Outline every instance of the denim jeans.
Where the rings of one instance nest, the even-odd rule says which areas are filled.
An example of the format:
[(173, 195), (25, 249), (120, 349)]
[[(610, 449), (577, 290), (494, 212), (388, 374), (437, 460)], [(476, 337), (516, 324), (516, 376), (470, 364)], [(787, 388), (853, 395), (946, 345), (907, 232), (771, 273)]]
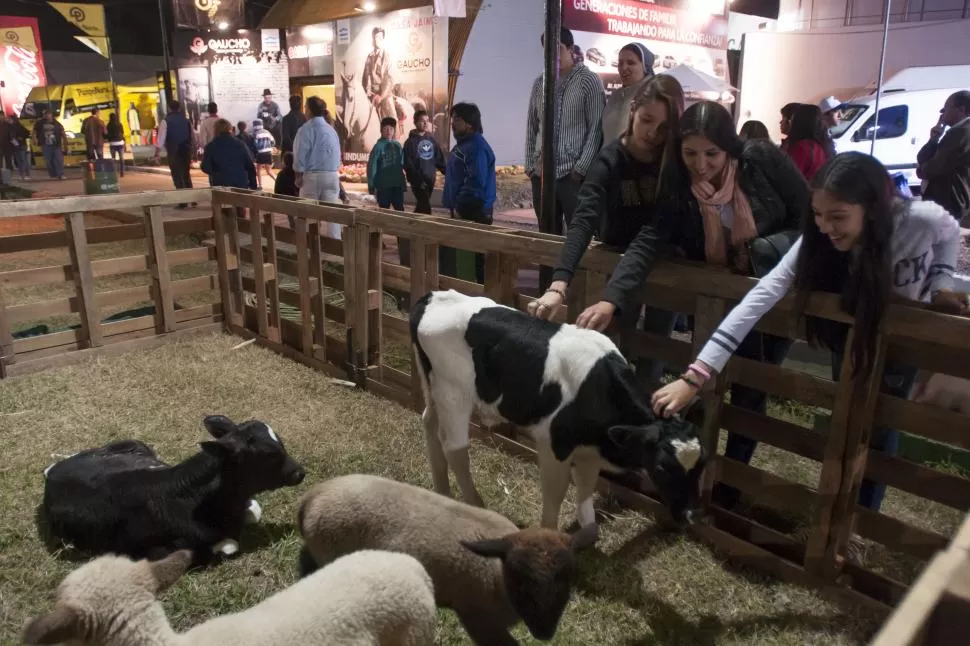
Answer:
[[(886, 363), (880, 385), (880, 393), (908, 400), (919, 369), (904, 365)], [(869, 443), (870, 448), (892, 456), (897, 453), (899, 440), (899, 430), (884, 426), (872, 430)], [(858, 504), (873, 511), (879, 511), (885, 495), (886, 485), (864, 478), (860, 488)], [(839, 381), (843, 360), (843, 354), (832, 352), (832, 380)]]
[(50, 178), (58, 178), (64, 176), (64, 159), (63, 152), (59, 146), (53, 145), (44, 145), (43, 150), (43, 154)]
[(116, 154), (118, 159), (118, 170), (123, 177), (125, 170), (125, 147), (123, 143), (119, 145), (110, 145), (109, 148), (111, 159), (115, 160)]
[(18, 170), (21, 178), (25, 179), (30, 177), (30, 171), (31, 167), (29, 150), (25, 147), (24, 147), (14, 149), (13, 154), (14, 163)]
[[(663, 337), (669, 337), (674, 328), (675, 323), (680, 314), (648, 306), (643, 306), (643, 317), (636, 322), (636, 329)], [(638, 380), (642, 383), (646, 382), (658, 387), (664, 374), (664, 361), (647, 357), (637, 357), (633, 361), (638, 376)], [(634, 312), (639, 313), (640, 306), (633, 308)], [(633, 321), (628, 321), (627, 324), (633, 325)]]
[[(340, 188), (339, 175), (337, 171), (306, 171), (303, 176), (303, 185), (300, 189), (300, 197), (339, 204)], [(328, 222), (326, 230), (329, 238), (341, 239), (342, 231), (341, 224)], [(292, 228), (296, 222), (291, 222)]]

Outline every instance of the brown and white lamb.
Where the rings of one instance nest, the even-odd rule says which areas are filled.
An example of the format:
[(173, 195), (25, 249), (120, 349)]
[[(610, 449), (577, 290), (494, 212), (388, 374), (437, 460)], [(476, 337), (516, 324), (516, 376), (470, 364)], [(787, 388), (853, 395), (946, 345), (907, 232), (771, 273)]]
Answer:
[(305, 543), (300, 563), (303, 575), (355, 550), (370, 549), (404, 552), (419, 560), (433, 580), (437, 605), (454, 610), (475, 644), (501, 646), (518, 644), (508, 630), (522, 620), (536, 639), (551, 640), (569, 601), (577, 568), (575, 553), (596, 543), (596, 525), (589, 525), (571, 535), (553, 529), (539, 528), (519, 529), (514, 523), (496, 512), (469, 505), (419, 487), (371, 475), (356, 474), (338, 477), (317, 485), (304, 495), (299, 512), (299, 527)]

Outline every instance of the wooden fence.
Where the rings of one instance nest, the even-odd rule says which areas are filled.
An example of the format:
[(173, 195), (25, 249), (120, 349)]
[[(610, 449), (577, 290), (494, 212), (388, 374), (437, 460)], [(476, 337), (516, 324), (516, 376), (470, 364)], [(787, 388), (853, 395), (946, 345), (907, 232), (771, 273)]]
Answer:
[[(0, 253), (63, 246), (73, 249), (69, 265), (31, 269), (24, 280), (72, 281), (78, 293), (24, 313), (20, 305), (0, 307), (0, 328), (5, 370), (12, 376), (46, 360), (29, 354), (43, 348), (10, 339), (11, 323), (56, 311), (78, 312), (87, 327), (44, 342), (44, 351), (60, 352), (107, 343), (109, 324), (99, 324), (97, 306), (135, 299), (135, 291), (94, 293), (90, 285), (94, 276), (152, 268), (151, 294), (157, 310), (150, 328), (125, 332), (171, 335), (194, 323), (206, 326), (221, 319), (228, 330), (333, 376), (342, 377), (417, 411), (423, 406), (409, 346), (407, 319), (387, 293), (408, 292), (412, 302), (432, 289), (455, 289), (523, 309), (532, 299), (517, 286), (518, 271), (538, 263), (555, 264), (562, 238), (496, 226), (491, 227), (437, 217), (350, 208), (218, 188), (211, 192), (212, 217), (160, 223), (150, 207), (187, 201), (181, 193), (13, 203), (18, 213), (74, 213), (80, 210), (147, 208), (144, 224), (87, 230), (87, 243), (143, 237), (148, 240), (147, 254), (103, 262), (86, 256), (77, 216), (68, 215), (64, 233), (0, 239)], [(886, 611), (901, 600), (924, 563), (946, 548), (960, 518), (970, 507), (970, 481), (960, 472), (867, 450), (872, 429), (885, 424), (944, 445), (970, 449), (970, 417), (879, 393), (882, 367), (888, 360), (970, 379), (970, 320), (927, 311), (918, 305), (892, 305), (877, 342), (877, 379), (860, 380), (844, 370), (837, 380), (735, 357), (704, 399), (703, 441), (712, 455), (725, 428), (763, 443), (751, 465), (716, 456), (702, 482), (706, 500), (717, 480), (742, 490), (745, 504), (731, 511), (710, 504), (711, 518), (691, 531), (727, 554), (789, 581), (816, 586), (835, 594)], [(686, 263), (664, 263), (651, 273), (643, 295), (652, 306), (693, 315), (693, 339), (664, 338), (636, 331), (622, 341), (629, 354), (661, 359), (676, 369), (686, 366), (723, 317), (753, 284), (753, 280)], [(183, 321), (168, 306), (190, 283), (171, 279), (169, 272), (176, 263), (204, 256), (217, 261), (217, 280), (210, 274), (190, 286), (218, 288), (218, 304)], [(619, 256), (594, 244), (571, 285), (564, 321), (595, 301)], [(765, 391), (780, 405), (831, 413), (822, 429), (789, 416), (757, 414), (724, 401), (732, 382)], [(484, 285), (439, 274), (439, 244), (486, 254)], [(863, 476), (885, 483), (912, 504), (873, 512), (855, 504)], [(664, 509), (652, 492), (602, 478), (601, 489), (634, 508), (662, 514)], [(476, 435), (516, 454), (535, 458), (530, 439), (506, 426), (488, 431), (475, 427)], [(761, 321), (758, 330), (800, 339), (802, 322), (793, 322), (790, 296)], [(166, 251), (158, 227), (168, 235), (215, 230), (210, 248)], [(851, 324), (832, 295), (814, 295), (807, 314)], [(382, 245), (396, 236), (410, 241), (410, 268), (385, 260)], [(868, 540), (883, 559), (857, 561), (846, 557), (853, 531)], [(324, 236), (326, 221), (343, 225), (341, 241)], [(0, 294), (9, 289), (19, 272), (0, 273)], [(295, 228), (275, 223), (283, 214), (295, 217)], [(771, 466), (758, 458), (767, 452), (782, 457)]]
[[(219, 328), (222, 317), (214, 250), (196, 245), (170, 250), (166, 237), (208, 234), (213, 229), (211, 216), (164, 221), (160, 207), (185, 201), (208, 199), (209, 190), (198, 190), (188, 196), (174, 192), (14, 201), (2, 204), (2, 218), (64, 215), (64, 230), (0, 237), (0, 262), (16, 257), (32, 267), (0, 271), (0, 378), (16, 376), (75, 361), (94, 352), (118, 352), (159, 344), (180, 336)], [(123, 211), (139, 223), (86, 227), (86, 214), (107, 210)], [(121, 312), (134, 306), (152, 306), (153, 312), (147, 314), (104, 319), (107, 311)], [(64, 323), (59, 331), (45, 324), (53, 319)], [(76, 318), (79, 322), (71, 327), (69, 321)], [(180, 273), (192, 275), (181, 279)]]

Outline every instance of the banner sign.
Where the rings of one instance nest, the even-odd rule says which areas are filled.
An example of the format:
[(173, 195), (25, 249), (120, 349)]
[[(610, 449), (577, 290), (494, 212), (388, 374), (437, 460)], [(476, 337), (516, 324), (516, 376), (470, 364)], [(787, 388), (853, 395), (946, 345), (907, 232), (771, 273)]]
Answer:
[(15, 32), (19, 34), (21, 29), (29, 29), (32, 48), (24, 47), (23, 43), (13, 44), (5, 41), (0, 44), (0, 112), (10, 116), (20, 116), (32, 88), (46, 86), (48, 82), (45, 70), (37, 18), (0, 16), (0, 33)]
[(58, 2), (49, 2), (48, 4), (61, 14), (68, 22), (85, 32), (89, 37), (102, 38), (106, 37), (106, 31), (104, 10), (102, 5), (94, 4), (63, 3)]
[(0, 31), (0, 44), (19, 47), (32, 52), (36, 52), (38, 48), (34, 40), (34, 35), (31, 27), (9, 27)]
[(245, 24), (244, 6), (244, 0), (172, 0), (173, 11), (176, 26), (203, 29), (216, 28), (221, 21), (238, 28)]
[(710, 0), (709, 12), (698, 11), (695, 0), (658, 0), (657, 4), (640, 2), (636, 0), (565, 0), (562, 24), (573, 31), (575, 42), (574, 55), (582, 58), (587, 66), (600, 75), (608, 94), (622, 85), (617, 69), (620, 48), (632, 42), (640, 42), (655, 55), (653, 71), (658, 74), (682, 64), (722, 79), (728, 80), (727, 58), (728, 20), (725, 14), (726, 3)]

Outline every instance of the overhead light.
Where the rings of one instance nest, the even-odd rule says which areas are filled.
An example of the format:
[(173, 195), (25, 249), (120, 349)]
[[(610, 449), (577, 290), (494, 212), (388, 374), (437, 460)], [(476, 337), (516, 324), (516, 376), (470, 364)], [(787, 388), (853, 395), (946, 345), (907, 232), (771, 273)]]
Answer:
[(362, 7), (365, 12), (371, 12), (375, 11), (376, 7), (376, 3), (372, 1), (368, 1), (363, 3)]
[(229, 23), (226, 21), (221, 21), (217, 24), (217, 28), (221, 31), (226, 31), (229, 27)]

